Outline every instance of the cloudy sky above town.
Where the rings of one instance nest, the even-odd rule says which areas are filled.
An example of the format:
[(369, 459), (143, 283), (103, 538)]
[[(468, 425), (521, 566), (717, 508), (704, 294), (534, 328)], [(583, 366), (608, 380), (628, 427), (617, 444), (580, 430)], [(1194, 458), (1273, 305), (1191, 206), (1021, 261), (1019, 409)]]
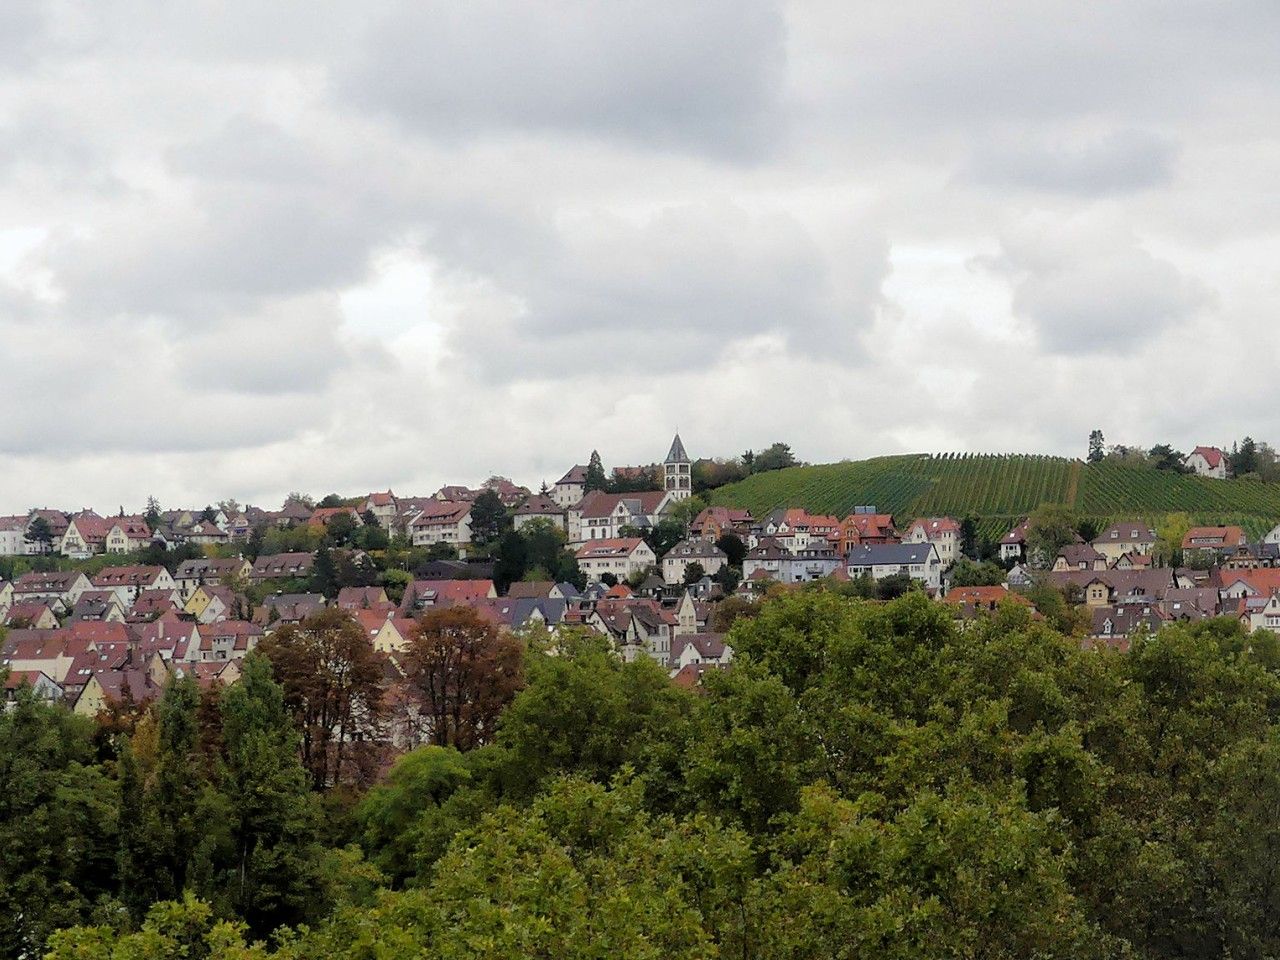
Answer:
[(168, 507), (229, 497), (272, 506), (289, 490), (426, 494), (444, 482), (477, 482), (496, 471), (535, 485), (599, 448), (607, 464), (659, 460), (678, 426), (692, 455), (729, 455), (781, 439), (811, 462), (907, 451), (1023, 451), (1081, 455), (1091, 427), (1120, 442), (1221, 443), (1245, 434), (1280, 441), (1280, 270), (1280, 3), (1253, 2), (776, 3), (741, 0), (545, 3), (101, 1), (89, 4), (10, 0), (0, 12), (0, 514), (37, 505), (136, 509), (153, 493)]

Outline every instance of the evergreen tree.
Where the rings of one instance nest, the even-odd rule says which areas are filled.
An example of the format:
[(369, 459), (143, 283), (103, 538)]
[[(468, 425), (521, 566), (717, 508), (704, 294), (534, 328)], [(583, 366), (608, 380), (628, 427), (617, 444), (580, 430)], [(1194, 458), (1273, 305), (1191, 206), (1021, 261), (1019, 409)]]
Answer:
[(1104, 439), (1103, 432), (1099, 429), (1093, 429), (1089, 436), (1087, 460), (1091, 463), (1097, 463), (1102, 461), (1105, 455), (1104, 446)]
[(511, 527), (511, 518), (506, 506), (495, 491), (486, 488), (476, 499), (471, 508), (471, 529), (473, 542), (482, 547), (496, 543)]
[(584, 484), (584, 492), (589, 492), (606, 489), (608, 482), (599, 452), (594, 449), (590, 456)]
[(327, 545), (321, 545), (316, 553), (311, 575), (311, 585), (313, 590), (331, 599), (337, 596), (341, 585), (337, 565), (334, 559), (332, 552)]

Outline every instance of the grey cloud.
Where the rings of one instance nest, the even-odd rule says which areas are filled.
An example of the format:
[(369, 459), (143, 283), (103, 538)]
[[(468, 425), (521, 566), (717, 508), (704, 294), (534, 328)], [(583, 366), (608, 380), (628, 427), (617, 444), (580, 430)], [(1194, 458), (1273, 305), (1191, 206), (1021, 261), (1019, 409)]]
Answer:
[(592, 343), (648, 342), (654, 345), (653, 355), (667, 370), (704, 365), (734, 340), (765, 334), (778, 335), (799, 354), (840, 357), (847, 362), (861, 358), (862, 340), (887, 269), (887, 245), (870, 235), (860, 249), (846, 249), (838, 278), (832, 276), (833, 265), (797, 218), (783, 214), (754, 215), (727, 201), (665, 207), (638, 222), (601, 211), (560, 222), (552, 246), (527, 251), (518, 270), (497, 273), (495, 280), (523, 309), (499, 323), (464, 322), (454, 327), (454, 348), (480, 364), (488, 375), (543, 374), (556, 368), (556, 362)]
[(1214, 300), (1211, 291), (1197, 279), (1184, 275), (1173, 263), (1153, 256), (1125, 228), (1109, 228), (1104, 224), (1040, 223), (1012, 232), (1002, 240), (1002, 257), (981, 262), (1008, 276), (1013, 288), (1013, 313), (1031, 324), (1044, 348), (1054, 354), (1083, 355), (1133, 350), (1197, 314)]
[(358, 58), (338, 71), (338, 86), (356, 108), (386, 111), (417, 130), (433, 135), (470, 135), (511, 130), (584, 133), (656, 148), (686, 149), (718, 155), (757, 155), (778, 141), (782, 119), (776, 108), (785, 66), (784, 18), (769, 0), (718, 0), (694, 4), (664, 0), (624, 0), (515, 4), (478, 0), (464, 6), (400, 4), (370, 31)]
[[(237, 361), (234, 353), (223, 355), (211, 351), (191, 357), (188, 344), (167, 338), (161, 325), (121, 321), (102, 324), (87, 332), (56, 323), (23, 329), (0, 322), (0, 340), (23, 359), (0, 384), (0, 407), (16, 413), (0, 420), (0, 454), (13, 455), (139, 454), (157, 451), (180, 455), (256, 446), (296, 436), (316, 419), (313, 401), (303, 396), (275, 398), (266, 417), (256, 397), (231, 385), (221, 386), (225, 369)], [(51, 391), (51, 380), (61, 385)]]
[(264, 298), (295, 295), (318, 289), (336, 290), (365, 276), (370, 246), (381, 237), (385, 223), (363, 210), (357, 199), (284, 187), (272, 190), (239, 186), (206, 189), (197, 208), (183, 210), (163, 200), (103, 222), (91, 237), (61, 235), (51, 240), (44, 256), (67, 295), (70, 312), (89, 318), (111, 314), (166, 315), (194, 324), (227, 312), (251, 309)]
[(1169, 183), (1178, 149), (1172, 139), (1147, 131), (1127, 129), (1113, 132), (1103, 137), (1051, 143), (1034, 143), (1021, 138), (999, 144), (990, 142), (980, 145), (966, 167), (968, 176), (986, 186), (1015, 188), (1085, 196), (1112, 195)]
[(179, 175), (207, 181), (247, 181), (267, 184), (296, 185), (303, 182), (314, 182), (323, 172), (323, 164), (317, 149), (279, 126), (241, 113), (205, 137), (175, 145), (167, 153), (168, 166)]

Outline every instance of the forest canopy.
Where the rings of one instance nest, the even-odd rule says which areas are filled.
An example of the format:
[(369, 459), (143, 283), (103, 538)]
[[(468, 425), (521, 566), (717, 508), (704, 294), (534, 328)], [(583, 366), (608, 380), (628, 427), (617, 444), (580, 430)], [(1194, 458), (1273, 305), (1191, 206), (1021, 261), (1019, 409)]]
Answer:
[(734, 669), (708, 673), (701, 689), (680, 689), (652, 662), (622, 663), (599, 637), (567, 633), (556, 646), (528, 645), (520, 686), (484, 740), (423, 747), (402, 755), (375, 787), (320, 786), (301, 760), (299, 727), (266, 656), (250, 656), (241, 682), (220, 692), (172, 682), (161, 702), (129, 723), (93, 724), (24, 694), (0, 720), (0, 944), (4, 956), (82, 960), (429, 957), (1076, 958), (1272, 957), (1280, 951), (1274, 866), (1280, 847), (1280, 652), (1272, 635), (1247, 635), (1230, 619), (1167, 627), (1122, 651), (1085, 649), (1012, 605), (961, 630), (946, 608), (915, 592), (886, 604), (806, 590), (777, 597), (733, 626)]

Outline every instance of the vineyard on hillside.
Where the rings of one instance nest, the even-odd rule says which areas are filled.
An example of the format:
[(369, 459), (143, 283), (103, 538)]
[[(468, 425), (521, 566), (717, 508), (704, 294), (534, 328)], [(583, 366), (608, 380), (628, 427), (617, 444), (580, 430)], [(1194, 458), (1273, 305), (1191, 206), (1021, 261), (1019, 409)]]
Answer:
[(1197, 523), (1238, 523), (1254, 537), (1280, 521), (1280, 484), (1266, 484), (1252, 480), (1214, 480), (1110, 462), (1092, 465), (1066, 458), (1030, 455), (962, 454), (918, 454), (800, 467), (759, 474), (712, 492), (709, 499), (714, 504), (748, 507), (757, 517), (779, 506), (801, 506), (813, 512), (845, 516), (860, 505), (872, 505), (903, 520), (929, 515), (976, 516), (983, 536), (999, 536), (1015, 522), (1043, 503), (1065, 503), (1100, 526), (1115, 520), (1142, 518), (1155, 524), (1164, 513), (1185, 512)]

